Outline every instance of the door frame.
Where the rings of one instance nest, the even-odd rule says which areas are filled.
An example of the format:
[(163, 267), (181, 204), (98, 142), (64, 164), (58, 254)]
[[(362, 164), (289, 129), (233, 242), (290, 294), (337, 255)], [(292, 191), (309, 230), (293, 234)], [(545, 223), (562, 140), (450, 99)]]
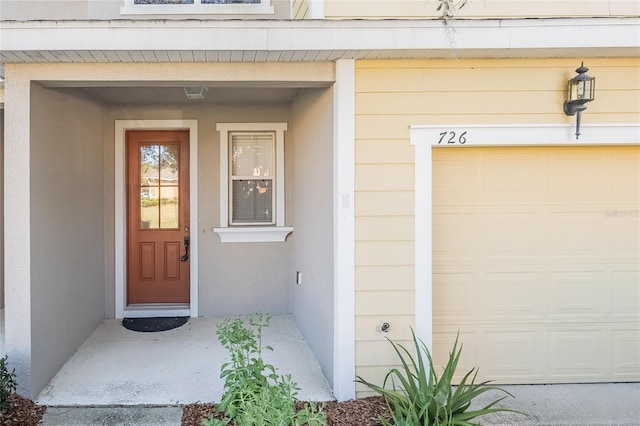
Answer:
[[(115, 120), (115, 200), (114, 217), (115, 239), (115, 318), (120, 319), (127, 317), (183, 316), (198, 317), (198, 241), (197, 222), (198, 218), (197, 145), (197, 120), (178, 120)], [(189, 174), (190, 188), (190, 222), (197, 232), (191, 232), (190, 261), (190, 304), (165, 304), (139, 305), (134, 308), (127, 308), (126, 303), (126, 165), (126, 130), (189, 130), (189, 162), (190, 170)]]

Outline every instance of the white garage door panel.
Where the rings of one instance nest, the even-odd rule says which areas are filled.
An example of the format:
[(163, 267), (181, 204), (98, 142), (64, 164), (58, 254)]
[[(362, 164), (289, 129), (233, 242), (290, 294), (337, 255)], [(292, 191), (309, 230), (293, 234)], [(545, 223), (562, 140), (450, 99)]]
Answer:
[(444, 365), (458, 330), (464, 346), (460, 374), (476, 365), (480, 368), (478, 379), (505, 383), (548, 383), (640, 380), (640, 147), (524, 147), (433, 149), (433, 279), (434, 353), (436, 364)]

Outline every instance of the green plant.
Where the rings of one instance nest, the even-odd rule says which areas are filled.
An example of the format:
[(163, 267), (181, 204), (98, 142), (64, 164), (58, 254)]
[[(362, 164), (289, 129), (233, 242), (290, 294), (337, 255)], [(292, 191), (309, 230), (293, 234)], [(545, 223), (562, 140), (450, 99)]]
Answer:
[(386, 375), (382, 386), (375, 385), (357, 376), (357, 382), (364, 384), (384, 397), (392, 413), (392, 422), (381, 418), (381, 423), (385, 426), (393, 425), (398, 426), (471, 426), (477, 424), (469, 422), (477, 417), (495, 412), (504, 411), (517, 412), (509, 409), (493, 407), (507, 396), (498, 399), (478, 410), (468, 411), (473, 399), (487, 391), (498, 390), (512, 397), (512, 395), (499, 387), (486, 385), (488, 382), (475, 383), (477, 372), (475, 368), (468, 372), (454, 389), (452, 382), (462, 350), (458, 345), (457, 336), (447, 364), (441, 376), (436, 374), (430, 352), (424, 343), (416, 337), (412, 329), (415, 357), (403, 346), (388, 339), (400, 359), (401, 367), (391, 369)]
[(232, 424), (239, 426), (300, 426), (304, 425), (315, 426), (325, 425), (326, 421), (322, 406), (310, 404), (296, 412), (295, 398), (299, 389), (290, 375), (280, 376), (273, 365), (265, 363), (262, 356), (263, 349), (274, 350), (269, 346), (262, 347), (262, 330), (269, 325), (270, 316), (261, 314), (255, 314), (249, 318), (249, 327), (240, 319), (227, 319), (218, 326), (217, 333), (220, 342), (230, 353), (231, 361), (222, 365), (220, 377), (225, 379), (223, 396), (217, 407), (226, 417), (222, 420), (211, 417), (203, 421), (203, 426), (218, 426)]
[(454, 13), (460, 10), (466, 5), (468, 0), (438, 0), (439, 4), (436, 10), (441, 12), (440, 18), (446, 26), (450, 20), (454, 18)]
[(7, 361), (8, 357), (6, 355), (0, 359), (0, 415), (2, 415), (10, 409), (10, 402), (9, 397), (16, 389), (17, 384), (15, 376), (15, 370), (9, 371), (7, 367)]

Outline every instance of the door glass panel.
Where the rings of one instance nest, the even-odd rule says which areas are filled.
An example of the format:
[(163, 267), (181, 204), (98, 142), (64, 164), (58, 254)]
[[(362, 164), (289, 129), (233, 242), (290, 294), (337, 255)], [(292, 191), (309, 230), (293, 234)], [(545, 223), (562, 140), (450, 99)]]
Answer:
[(178, 173), (179, 149), (178, 144), (173, 144), (171, 145), (166, 145), (160, 146), (160, 183), (162, 186), (173, 185), (178, 185), (179, 174)]
[(140, 200), (140, 206), (141, 210), (140, 215), (140, 228), (145, 229), (156, 229), (159, 227), (160, 219), (160, 215), (158, 199), (156, 193), (158, 187), (141, 187)]
[(164, 187), (160, 188), (161, 197), (160, 210), (160, 218), (161, 216), (160, 228), (166, 229), (167, 228), (178, 228), (179, 222), (179, 207), (178, 186), (173, 187)]
[(166, 145), (142, 145), (140, 147), (140, 229), (163, 229), (179, 227), (179, 144), (168, 144)]

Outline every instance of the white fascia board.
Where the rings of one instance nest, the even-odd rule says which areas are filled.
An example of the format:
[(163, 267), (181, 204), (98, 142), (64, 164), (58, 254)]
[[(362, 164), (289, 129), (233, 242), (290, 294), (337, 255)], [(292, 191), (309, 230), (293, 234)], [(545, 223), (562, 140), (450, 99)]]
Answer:
[[(440, 51), (449, 56), (452, 49), (459, 51), (469, 50), (486, 55), (510, 49), (517, 51), (584, 48), (611, 48), (620, 47), (630, 49), (629, 55), (640, 53), (640, 18), (561, 19), (465, 20), (456, 21), (446, 28), (437, 20), (390, 20), (374, 21), (364, 20), (332, 21), (328, 20), (274, 21), (254, 20), (232, 21), (200, 21), (178, 20), (152, 21), (63, 21), (37, 22), (0, 22), (0, 35), (3, 51), (82, 50), (216, 50), (231, 51), (235, 50), (282, 51), (302, 50), (325, 51), (366, 51), (427, 50)], [(176, 31), (180, 31), (180, 37), (176, 37)]]

